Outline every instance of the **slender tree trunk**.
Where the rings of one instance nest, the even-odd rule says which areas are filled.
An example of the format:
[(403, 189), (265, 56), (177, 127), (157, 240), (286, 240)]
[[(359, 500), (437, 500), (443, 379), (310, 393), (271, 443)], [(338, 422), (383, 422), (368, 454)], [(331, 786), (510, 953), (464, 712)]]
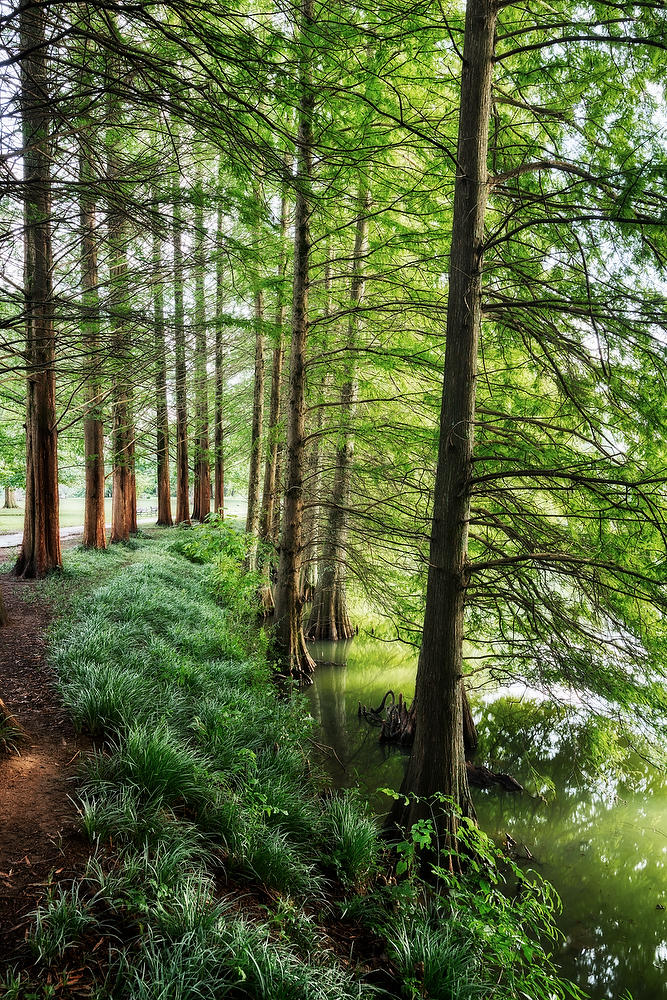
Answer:
[[(255, 294), (255, 349), (254, 382), (250, 461), (246, 525), (246, 532), (256, 537), (259, 531), (260, 505), (261, 449), (261, 442), (263, 423), (264, 399), (264, 304), (263, 291), (259, 288)], [(247, 568), (254, 569), (256, 560), (256, 545), (248, 553)], [(261, 197), (261, 188), (258, 187), (257, 198)]]
[(113, 454), (111, 543), (128, 541), (131, 532), (136, 529), (132, 513), (134, 494), (133, 488), (134, 434), (132, 423), (132, 396), (129, 381), (130, 362), (128, 336), (125, 313), (128, 301), (127, 264), (124, 227), (115, 212), (110, 213), (109, 232), (110, 264), (110, 284), (109, 301), (113, 350), (116, 367), (112, 389), (112, 412), (113, 416), (112, 439)]
[(105, 508), (104, 435), (102, 405), (102, 384), (100, 346), (100, 319), (97, 256), (96, 209), (92, 188), (94, 176), (88, 148), (81, 151), (79, 175), (80, 192), (82, 320), (83, 344), (87, 368), (86, 405), (84, 424), (85, 497), (83, 546), (103, 550), (106, 546)]
[[(214, 510), (222, 519), (224, 516), (224, 355), (223, 332), (224, 282), (222, 248), (223, 226), (223, 206), (219, 204), (217, 215), (216, 270), (216, 317), (215, 340), (215, 379), (214, 414)], [(218, 184), (222, 187), (222, 159)]]
[(5, 486), (4, 489), (5, 496), (4, 509), (17, 509), (18, 505), (15, 498), (15, 493), (13, 487)]
[(317, 407), (315, 420), (311, 430), (311, 439), (307, 449), (306, 470), (304, 482), (304, 495), (308, 497), (308, 502), (304, 504), (303, 534), (304, 552), (302, 563), (300, 588), (301, 592), (301, 599), (304, 604), (312, 601), (318, 585), (317, 548), (317, 505), (320, 493), (320, 445), (323, 420), (323, 412), (321, 407)]
[(1, 589), (0, 591), (0, 628), (8, 623), (8, 618)]
[(58, 469), (55, 387), (56, 337), (54, 323), (52, 278), (50, 149), (47, 50), (45, 35), (46, 4), (36, 2), (23, 8), (20, 14), (22, 60), (20, 64), (21, 102), (24, 154), (24, 209), (25, 243), (24, 279), (25, 292), (27, 392), (26, 397), (26, 489), (23, 540), (15, 571), (19, 576), (38, 577), (62, 566), (59, 527)]
[(270, 544), (274, 541), (277, 471), (281, 406), (281, 385), (285, 351), (284, 334), (286, 311), (284, 288), (287, 260), (285, 241), (287, 222), (287, 190), (285, 187), (281, 201), (280, 227), (281, 259), (278, 268), (278, 279), (275, 326), (275, 339), (272, 362), (269, 421), (259, 533), (262, 540)]
[(367, 250), (368, 219), (370, 199), (367, 184), (363, 180), (360, 185), (350, 295), (350, 316), (348, 326), (347, 345), (348, 357), (340, 401), (340, 424), (332, 493), (328, 512), (319, 579), (314, 596), (307, 632), (311, 638), (336, 640), (349, 638), (355, 633), (347, 612), (346, 579), (347, 509), (349, 505), (351, 468), (354, 451), (353, 425), (357, 398), (356, 367), (356, 348), (358, 321), (358, 309), (363, 299), (364, 285), (364, 262)]
[[(276, 470), (275, 495), (272, 523), (272, 541), (277, 550), (278, 549), (282, 531), (286, 476), (286, 440), (282, 434), (277, 447)], [(287, 401), (284, 394), (280, 404), (280, 423), (286, 427), (287, 421)]]
[[(121, 173), (117, 134), (121, 119), (120, 99), (111, 93), (108, 100), (107, 118), (110, 131), (108, 138), (108, 164), (109, 196), (107, 230), (109, 254), (109, 304), (112, 350), (115, 368), (112, 386), (112, 520), (110, 541), (114, 543), (127, 541), (131, 533), (137, 531), (133, 407), (131, 337), (129, 323), (130, 296), (127, 257), (128, 232), (123, 209), (119, 204), (117, 186)], [(113, 76), (118, 70), (113, 59), (109, 68)]]
[(157, 504), (157, 525), (169, 527), (173, 525), (171, 506), (169, 461), (169, 433), (167, 387), (167, 373), (165, 331), (164, 290), (162, 260), (162, 241), (158, 221), (156, 217), (153, 228), (153, 270), (154, 274), (153, 295), (154, 317), (155, 369), (156, 410)]
[(116, 208), (112, 207), (109, 214), (108, 234), (110, 257), (109, 281), (110, 285), (109, 302), (113, 352), (116, 367), (112, 388), (112, 412), (113, 416), (112, 439), (113, 454), (112, 479), (112, 508), (111, 543), (128, 541), (130, 534), (137, 531), (136, 512), (136, 489), (134, 471), (133, 393), (131, 383), (131, 357), (127, 313), (129, 302), (126, 241), (127, 237), (124, 224)]
[(205, 258), (204, 243), (205, 235), (203, 209), (203, 187), (200, 176), (197, 181), (194, 224), (195, 246), (194, 252), (195, 260), (195, 375), (194, 486), (193, 517), (200, 522), (205, 520), (210, 513), (211, 490), (209, 452), (209, 427), (207, 371), (207, 347), (205, 293)]
[(136, 446), (135, 437), (134, 412), (134, 391), (131, 381), (131, 360), (128, 368), (126, 384), (127, 388), (128, 432), (128, 439), (127, 448), (129, 475), (129, 486), (126, 496), (126, 516), (130, 534), (136, 534), (138, 530), (137, 509), (137, 490), (136, 483), (135, 450)]
[(314, 106), (309, 33), (313, 18), (312, 0), (302, 0), (300, 7), (302, 48), (299, 71), (301, 95), (299, 117), (294, 238), (294, 266), (287, 439), (287, 462), (286, 487), (275, 603), (275, 651), (291, 676), (305, 680), (314, 670), (314, 663), (307, 649), (303, 629), (299, 582), (302, 553), (303, 486), (305, 431), (305, 378), (308, 318), (309, 270), (311, 245), (310, 228), (312, 157), (312, 117)]
[(188, 445), (188, 425), (187, 402), (185, 337), (183, 286), (183, 262), (181, 204), (180, 185), (176, 179), (173, 198), (174, 219), (172, 235), (173, 240), (174, 276), (174, 316), (175, 362), (176, 427), (177, 439), (177, 506), (176, 523), (183, 524), (190, 524)]
[[(491, 0), (468, 0), (465, 26), (457, 168), (450, 264), (445, 367), (423, 638), (416, 681), (417, 708), (415, 741), (401, 791), (424, 799), (441, 792), (453, 799), (465, 815), (474, 815), (465, 767), (462, 711), (465, 590), (468, 582), (467, 560), (471, 470), (474, 439), (475, 390), (481, 310), (484, 220), (487, 197), (487, 158), (496, 9)], [(398, 806), (393, 818), (409, 826), (429, 811), (422, 801), (411, 798), (407, 807)], [(450, 834), (456, 835), (456, 818), (442, 817), (442, 827)]]

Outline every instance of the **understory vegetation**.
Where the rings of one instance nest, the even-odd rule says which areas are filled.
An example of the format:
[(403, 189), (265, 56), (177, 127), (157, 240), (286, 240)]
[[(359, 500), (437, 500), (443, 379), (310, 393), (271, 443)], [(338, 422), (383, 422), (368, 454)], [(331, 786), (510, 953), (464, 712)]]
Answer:
[(70, 554), (62, 579), (49, 579), (50, 592), (75, 593), (51, 634), (51, 657), (60, 679), (62, 697), (78, 728), (94, 737), (94, 747), (81, 771), (76, 792), (81, 825), (93, 848), (85, 872), (75, 884), (53, 881), (35, 917), (27, 942), (35, 965), (28, 972), (15, 969), (4, 979), (6, 997), (73, 995), (82, 984), (96, 997), (123, 1000), (205, 1000), (222, 997), (334, 999), (380, 995), (441, 998), (578, 996), (576, 988), (560, 980), (548, 954), (558, 902), (548, 884), (525, 881), (516, 867), (500, 864), (498, 852), (484, 835), (468, 826), (465, 876), (442, 867), (438, 889), (427, 889), (419, 876), (421, 851), (433, 848), (433, 829), (426, 820), (412, 829), (398, 847), (384, 843), (379, 826), (356, 795), (332, 794), (309, 757), (312, 722), (301, 694), (280, 688), (267, 655), (267, 640), (258, 615), (259, 575), (241, 573), (245, 537), (218, 522), (94, 554), (80, 550)]

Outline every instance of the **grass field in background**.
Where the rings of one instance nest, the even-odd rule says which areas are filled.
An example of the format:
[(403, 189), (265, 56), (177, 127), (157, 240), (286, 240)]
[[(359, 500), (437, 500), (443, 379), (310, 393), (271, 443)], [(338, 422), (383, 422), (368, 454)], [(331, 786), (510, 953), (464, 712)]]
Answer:
[[(84, 498), (68, 498), (60, 500), (60, 524), (61, 528), (83, 526), (84, 506)], [(18, 532), (23, 530), (24, 513), (23, 506), (15, 510), (8, 510), (0, 507), (0, 535)], [(239, 495), (225, 498), (225, 511), (227, 515), (245, 518), (247, 505), (246, 498)], [(150, 517), (157, 504), (157, 498), (140, 498), (138, 502), (138, 510), (145, 513), (139, 513), (139, 519)], [(106, 520), (109, 524), (111, 517), (111, 499), (107, 497), (105, 501)]]

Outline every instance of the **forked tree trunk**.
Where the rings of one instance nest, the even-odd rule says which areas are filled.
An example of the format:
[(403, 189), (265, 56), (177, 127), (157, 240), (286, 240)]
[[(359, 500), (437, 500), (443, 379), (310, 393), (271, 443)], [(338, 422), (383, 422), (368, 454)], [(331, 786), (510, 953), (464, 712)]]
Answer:
[[(414, 745), (402, 787), (404, 794), (421, 797), (397, 806), (392, 818), (407, 826), (430, 813), (423, 799), (442, 792), (456, 803), (464, 815), (474, 816), (465, 765), (462, 710), (464, 620), (470, 502), (470, 484), (474, 438), (475, 390), (481, 310), (484, 220), (487, 197), (487, 157), (496, 10), (492, 0), (468, 0), (465, 26), (457, 164), (451, 253), (450, 257), (445, 366), (423, 638), (416, 680), (417, 717)], [(442, 829), (450, 836), (456, 836), (456, 817), (441, 816)]]
[(302, 552), (303, 487), (305, 432), (305, 377), (308, 319), (309, 270), (311, 244), (310, 231), (312, 154), (312, 116), (314, 108), (309, 32), (313, 21), (312, 0), (301, 0), (301, 36), (303, 44), (299, 70), (300, 92), (294, 236), (294, 267), (287, 437), (287, 465), (285, 498), (275, 601), (275, 651), (287, 672), (294, 677), (305, 681), (314, 670), (315, 664), (308, 651), (304, 637), (299, 587)]
[(80, 191), (82, 324), (84, 354), (87, 367), (86, 402), (84, 429), (85, 495), (83, 546), (103, 550), (106, 546), (105, 505), (104, 441), (100, 341), (100, 319), (97, 256), (96, 209), (92, 187), (94, 178), (89, 149), (85, 148), (81, 152), (79, 169)]
[(285, 187), (281, 201), (280, 228), (281, 258), (278, 268), (278, 276), (279, 280), (277, 292), (274, 347), (273, 351), (268, 434), (259, 533), (261, 540), (271, 544), (275, 539), (275, 518), (277, 471), (281, 406), (281, 388), (285, 349), (284, 332), (286, 311), (284, 287), (287, 259), (284, 245), (287, 225), (287, 191)]
[(15, 498), (15, 492), (13, 487), (5, 486), (4, 491), (5, 498), (4, 507), (6, 509), (17, 509), (18, 505)]
[(307, 632), (310, 638), (336, 640), (349, 638), (355, 633), (347, 611), (346, 577), (347, 509), (349, 505), (351, 468), (354, 449), (353, 425), (357, 395), (356, 372), (356, 348), (358, 321), (358, 309), (362, 301), (364, 288), (364, 261), (367, 251), (369, 192), (367, 185), (362, 180), (359, 191), (352, 276), (350, 290), (350, 316), (348, 326), (347, 346), (348, 356), (340, 401), (340, 426), (332, 492), (327, 518), (319, 578), (313, 601)]
[[(223, 211), (220, 203), (217, 214), (216, 269), (216, 317), (215, 340), (215, 379), (214, 402), (214, 510), (220, 517), (224, 517), (224, 355), (223, 336), (224, 276), (222, 250), (223, 224)], [(222, 159), (221, 157), (219, 183), (222, 188)]]
[(158, 221), (156, 217), (153, 228), (153, 283), (155, 370), (157, 489), (157, 525), (168, 527), (173, 525), (171, 506), (169, 458), (169, 427), (168, 414), (164, 298), (164, 288), (162, 262), (162, 241)]
[(205, 520), (210, 513), (211, 489), (209, 455), (209, 424), (208, 407), (206, 318), (204, 278), (205, 274), (203, 198), (203, 189), (200, 176), (197, 180), (194, 224), (195, 246), (195, 389), (194, 466), (194, 484), (193, 517), (200, 522)]
[(177, 504), (176, 523), (181, 524), (190, 524), (188, 445), (188, 427), (185, 338), (183, 286), (183, 266), (181, 200), (179, 180), (175, 180), (173, 199), (174, 218), (172, 234), (174, 269), (174, 319), (175, 365), (176, 426), (177, 442)]
[(20, 14), (20, 26), (22, 57), (20, 64), (22, 122), (24, 153), (24, 210), (25, 244), (24, 275), (26, 326), (26, 487), (23, 541), (14, 572), (19, 576), (38, 577), (62, 566), (59, 529), (58, 463), (55, 388), (56, 338), (54, 324), (52, 277), (50, 149), (47, 50), (45, 35), (46, 4), (36, 2), (23, 8)]

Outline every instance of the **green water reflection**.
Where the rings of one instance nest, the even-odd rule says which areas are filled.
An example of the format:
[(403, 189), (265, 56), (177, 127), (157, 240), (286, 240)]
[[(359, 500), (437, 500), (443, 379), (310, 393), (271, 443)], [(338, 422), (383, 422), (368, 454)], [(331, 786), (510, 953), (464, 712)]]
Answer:
[[(507, 698), (491, 703), (477, 702), (483, 762), (510, 772), (529, 787), (542, 790), (547, 798), (511, 795), (500, 790), (475, 794), (480, 826), (499, 841), (507, 832), (521, 847), (527, 847), (534, 860), (528, 863), (554, 884), (564, 902), (560, 926), (566, 936), (560, 958), (564, 971), (594, 998), (618, 998), (629, 989), (636, 1000), (667, 1000), (667, 908), (667, 869), (667, 783), (663, 775), (636, 758), (615, 759), (616, 748), (608, 733), (589, 732), (570, 713)], [(312, 713), (321, 725), (321, 742), (331, 748), (323, 760), (334, 782), (340, 786), (358, 785), (378, 813), (387, 809), (387, 801), (376, 788), (399, 786), (406, 758), (398, 751), (381, 747), (377, 731), (357, 719), (358, 702), (377, 706), (388, 687), (412, 697), (417, 658), (403, 646), (359, 638), (346, 643), (313, 645), (319, 665), (309, 696)]]

